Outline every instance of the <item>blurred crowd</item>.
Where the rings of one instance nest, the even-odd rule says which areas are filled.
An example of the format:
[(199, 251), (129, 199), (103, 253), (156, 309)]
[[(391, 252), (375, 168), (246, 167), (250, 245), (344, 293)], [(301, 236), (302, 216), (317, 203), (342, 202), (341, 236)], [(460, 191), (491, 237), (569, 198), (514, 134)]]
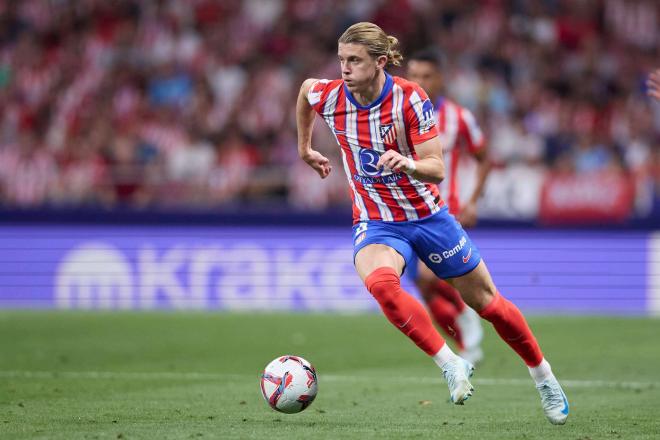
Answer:
[[(215, 208), (257, 203), (320, 209), (349, 202), (338, 150), (328, 130), (319, 123), (314, 144), (334, 161), (334, 175), (324, 182), (297, 157), (294, 107), (299, 85), (306, 77), (337, 78), (336, 40), (346, 27), (357, 21), (373, 21), (400, 39), (404, 55), (429, 46), (441, 48), (448, 61), (444, 74), (448, 95), (473, 111), (487, 135), (495, 167), (529, 167), (556, 173), (588, 173), (606, 171), (622, 173), (656, 195), (660, 192), (660, 106), (645, 96), (645, 77), (660, 64), (659, 33), (660, 6), (656, 1), (596, 0), (369, 0), (190, 0), (186, 1), (90, 0), (0, 0), (0, 205), (7, 207), (63, 206)], [(392, 74), (404, 75), (404, 69), (393, 69)]]

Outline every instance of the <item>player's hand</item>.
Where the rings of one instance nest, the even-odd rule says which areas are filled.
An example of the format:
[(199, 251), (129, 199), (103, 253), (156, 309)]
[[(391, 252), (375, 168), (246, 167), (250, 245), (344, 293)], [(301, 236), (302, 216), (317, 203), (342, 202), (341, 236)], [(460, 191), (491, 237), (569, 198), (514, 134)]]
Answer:
[(410, 165), (410, 160), (399, 153), (393, 150), (387, 150), (384, 154), (380, 156), (379, 160), (376, 166), (379, 169), (388, 168), (396, 172), (403, 172), (409, 174), (414, 170)]
[(655, 71), (650, 74), (648, 79), (646, 83), (648, 88), (647, 94), (655, 99), (660, 100), (660, 69), (656, 69)]
[(328, 158), (327, 158), (317, 151), (313, 150), (309, 150), (311, 151), (302, 157), (303, 160), (319, 174), (321, 178), (326, 178), (330, 173), (332, 169)]
[(475, 202), (468, 202), (466, 205), (462, 206), (460, 212), (458, 216), (458, 220), (462, 227), (469, 228), (475, 226), (477, 222), (477, 207)]

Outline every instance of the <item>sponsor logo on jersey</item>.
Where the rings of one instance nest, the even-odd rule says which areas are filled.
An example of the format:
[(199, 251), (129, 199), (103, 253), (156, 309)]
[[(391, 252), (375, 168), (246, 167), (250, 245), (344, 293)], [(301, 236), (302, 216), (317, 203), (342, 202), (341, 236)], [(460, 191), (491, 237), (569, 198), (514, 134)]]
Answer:
[(392, 173), (392, 174), (381, 176), (371, 177), (367, 176), (363, 176), (356, 174), (353, 175), (353, 179), (358, 182), (362, 184), (371, 184), (382, 183), (386, 184), (391, 183), (395, 183), (403, 178), (403, 173)]
[(382, 174), (382, 169), (377, 166), (380, 156), (378, 152), (371, 149), (361, 148), (359, 152), (360, 166), (362, 172), (368, 176), (378, 176)]
[(441, 263), (442, 261), (442, 257), (437, 253), (433, 253), (429, 254), (429, 260), (434, 263)]

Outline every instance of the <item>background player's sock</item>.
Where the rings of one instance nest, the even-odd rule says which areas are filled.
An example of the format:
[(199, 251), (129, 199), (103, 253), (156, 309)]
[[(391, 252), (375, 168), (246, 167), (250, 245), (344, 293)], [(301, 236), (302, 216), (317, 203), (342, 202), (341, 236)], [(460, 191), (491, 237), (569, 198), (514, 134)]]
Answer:
[(496, 331), (505, 342), (513, 348), (529, 367), (536, 367), (542, 362), (543, 356), (539, 346), (524, 317), (518, 308), (512, 303), (506, 299), (497, 292), (492, 301), (478, 314), (483, 318), (492, 323)]
[(464, 347), (459, 353), (459, 355), (473, 364), (476, 364), (482, 361), (484, 355), (480, 346), (483, 338), (483, 329), (479, 315), (472, 309), (466, 306), (463, 312), (458, 315), (456, 322), (461, 330), (462, 338)]
[(431, 301), (427, 303), (431, 315), (435, 321), (448, 335), (454, 339), (459, 349), (463, 349), (464, 347), (461, 329), (456, 320), (458, 315), (455, 306), (442, 297), (438, 296), (434, 296)]
[(542, 362), (536, 367), (532, 367), (528, 366), (530, 374), (537, 385), (549, 378), (554, 376), (553, 375), (550, 364), (543, 358)]
[(394, 269), (387, 267), (382, 267), (372, 272), (365, 280), (366, 287), (378, 302), (387, 319), (414, 342), (417, 346), (431, 356), (436, 355), (445, 344), (444, 340), (433, 325), (430, 317), (424, 306), (413, 297), (402, 289), (400, 285), (400, 277)]
[(456, 318), (456, 323), (461, 330), (463, 344), (465, 349), (468, 350), (474, 349), (479, 347), (483, 339), (483, 329), (481, 323), (481, 319), (477, 313), (471, 308), (466, 306), (464, 310)]
[(437, 294), (445, 299), (449, 302), (454, 306), (456, 310), (456, 314), (462, 313), (466, 307), (466, 305), (457, 289), (444, 280), (438, 280), (434, 285), (435, 290)]

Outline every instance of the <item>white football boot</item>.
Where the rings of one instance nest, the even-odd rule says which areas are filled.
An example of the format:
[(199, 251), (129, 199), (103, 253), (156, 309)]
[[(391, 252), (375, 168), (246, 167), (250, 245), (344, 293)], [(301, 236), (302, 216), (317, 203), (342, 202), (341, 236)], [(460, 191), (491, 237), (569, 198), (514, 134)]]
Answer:
[(536, 387), (540, 394), (543, 409), (546, 416), (551, 423), (557, 425), (564, 425), (569, 413), (569, 404), (565, 394), (556, 378), (553, 376), (536, 385)]
[(449, 361), (442, 365), (443, 375), (447, 381), (450, 393), (451, 400), (454, 404), (461, 405), (473, 394), (474, 389), (469, 380), (473, 373), (474, 369), (473, 365), (460, 357), (456, 356), (452, 361)]

